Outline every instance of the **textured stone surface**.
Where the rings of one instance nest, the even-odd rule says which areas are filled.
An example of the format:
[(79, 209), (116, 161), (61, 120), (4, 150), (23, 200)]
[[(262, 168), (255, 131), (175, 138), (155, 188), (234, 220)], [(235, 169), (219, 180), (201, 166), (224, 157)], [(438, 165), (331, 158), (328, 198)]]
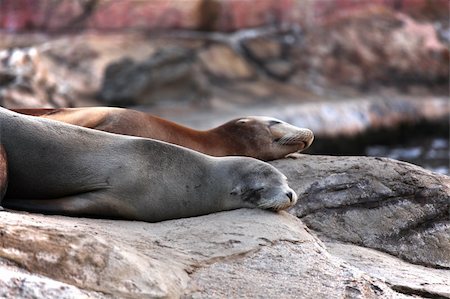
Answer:
[[(317, 297), (331, 292), (336, 299), (344, 295), (350, 298), (404, 298), (401, 294), (391, 289), (382, 281), (343, 263), (329, 254), (320, 241), (308, 233), (301, 221), (286, 213), (278, 213), (246, 209), (199, 217), (154, 223), (85, 219), (10, 212), (0, 212), (2, 226), (0, 230), (0, 257), (8, 264), (0, 264), (0, 271), (7, 274), (0, 279), (4, 294), (17, 294), (17, 298), (30, 298), (30, 293), (63, 298), (88, 295), (94, 298), (118, 297), (123, 298), (177, 298), (181, 295), (191, 298), (276, 296), (287, 298), (298, 298), (299, 294)], [(27, 277), (27, 282), (17, 286), (17, 280)], [(18, 288), (25, 291), (18, 293)]]
[(82, 2), (67, 0), (54, 1), (48, 0), (29, 2), (25, 0), (7, 0), (0, 3), (0, 28), (18, 32), (31, 30), (52, 31), (61, 31), (79, 29), (111, 30), (118, 29), (171, 29), (175, 28), (213, 30), (233, 30), (241, 28), (258, 26), (270, 24), (276, 21), (285, 21), (290, 19), (291, 9), (295, 2), (291, 0), (259, 0), (257, 5), (247, 1), (235, 0), (216, 0), (212, 1), (196, 0), (172, 0), (168, 1), (154, 0), (150, 1), (132, 0), (87, 0)]
[(319, 232), (322, 236), (382, 250), (414, 263), (440, 268), (450, 268), (450, 223), (449, 219), (450, 205), (450, 177), (436, 174), (414, 165), (385, 158), (310, 156), (303, 155), (298, 161), (280, 160), (270, 163), (285, 173), (300, 198), (291, 212), (298, 216), (311, 228)]
[(0, 257), (32, 273), (36, 273), (83, 289), (121, 297), (148, 298), (176, 297), (181, 293), (189, 278), (187, 273), (204, 264), (253, 251), (264, 245), (268, 245), (281, 239), (296, 242), (315, 242), (314, 238), (305, 231), (300, 221), (285, 213), (284, 215), (256, 210), (238, 210), (230, 214), (222, 213), (199, 217), (152, 224), (148, 223), (57, 217), (49, 217), (33, 214), (1, 212), (0, 216), (2, 224), (0, 228)]
[(81, 290), (71, 285), (59, 282), (40, 275), (28, 273), (0, 259), (0, 298), (8, 298), (33, 299), (37, 298), (60, 299), (65, 299), (78, 298), (82, 299), (95, 298), (112, 298), (109, 296), (102, 293), (90, 292)]
[(426, 267), (411, 264), (389, 255), (375, 250), (348, 244), (326, 243), (328, 251), (334, 256), (341, 258), (353, 266), (364, 272), (371, 273), (371, 275), (387, 283), (394, 289), (406, 294), (417, 295), (424, 295), (428, 294), (429, 297), (441, 297), (450, 298), (450, 271), (439, 269), (433, 269)]
[[(309, 32), (305, 37), (305, 48), (294, 48), (294, 60), (299, 62), (303, 67), (302, 71), (298, 73), (298, 82), (310, 82), (309, 89), (315, 86), (334, 86), (343, 84), (365, 90), (382, 85), (393, 86), (404, 89), (416, 85), (432, 87), (439, 86), (447, 86), (449, 70), (449, 49), (438, 36), (436, 30), (431, 23), (423, 23), (403, 14), (386, 8), (370, 6), (364, 9), (354, 10), (342, 15), (337, 13), (332, 17), (327, 17), (324, 26), (311, 27)], [(446, 18), (448, 21), (448, 9)]]
[(124, 58), (116, 62), (111, 63), (105, 70), (103, 81), (99, 96), (104, 102), (111, 105), (147, 104), (158, 101), (167, 101), (171, 100), (180, 102), (185, 101), (189, 98), (201, 97), (199, 90), (200, 88), (193, 73), (193, 53), (187, 49), (179, 48), (160, 49), (150, 57), (142, 62), (136, 62), (129, 58)]
[(445, 18), (449, 3), (445, 0), (342, 0), (326, 1), (304, 0), (299, 1), (287, 0), (258, 0), (258, 6), (250, 1), (234, 0), (191, 0), (151, 1), (129, 0), (87, 0), (82, 2), (67, 0), (61, 0), (57, 2), (46, 0), (30, 2), (26, 0), (3, 0), (0, 4), (0, 10), (2, 14), (0, 20), (0, 28), (12, 31), (19, 31), (39, 30), (43, 31), (70, 30), (88, 28), (100, 30), (104, 29), (131, 28), (156, 29), (165, 28), (185, 28), (207, 30), (222, 30), (226, 31), (249, 27), (297, 21), (303, 24), (308, 22), (317, 25), (327, 20), (351, 13), (353, 11), (373, 6), (380, 6), (410, 14), (421, 19), (434, 19), (438, 17)]
[(21, 106), (22, 107), (50, 107), (71, 106), (71, 95), (66, 88), (67, 84), (50, 71), (48, 62), (45, 57), (38, 49), (32, 47), (30, 48), (17, 49), (10, 51), (0, 49), (0, 105), (7, 107)]
[(33, 273), (37, 273), (82, 288), (89, 290), (117, 296), (131, 296), (139, 298), (174, 296), (172, 282), (177, 280), (179, 274), (168, 269), (159, 261), (144, 258), (132, 248), (125, 245), (111, 244), (100, 236), (94, 236), (81, 232), (76, 233), (56, 231), (48, 227), (44, 228), (14, 225), (2, 226), (0, 230), (2, 235), (1, 240), (0, 256)]
[(213, 46), (199, 53), (199, 59), (208, 74), (217, 78), (218, 79), (234, 80), (249, 79), (255, 76), (255, 73), (247, 62), (230, 48), (222, 45), (216, 45), (218, 46)]
[(393, 298), (402, 298), (403, 296), (392, 290), (379, 280), (373, 279), (366, 274), (342, 263), (342, 261), (331, 256), (318, 244), (302, 242), (296, 243), (281, 241), (271, 246), (264, 246), (256, 252), (251, 253), (239, 259), (228, 260), (211, 264), (194, 272), (188, 285), (187, 298), (241, 298), (251, 294), (251, 298)]

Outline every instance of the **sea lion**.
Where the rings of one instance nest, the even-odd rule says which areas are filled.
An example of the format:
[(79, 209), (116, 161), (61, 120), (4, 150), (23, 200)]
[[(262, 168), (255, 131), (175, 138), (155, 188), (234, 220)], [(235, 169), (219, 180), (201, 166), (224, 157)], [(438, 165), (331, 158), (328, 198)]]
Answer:
[(0, 144), (0, 203), (5, 194), (7, 189), (8, 177), (8, 165), (7, 161), (6, 152), (3, 146), (3, 145)]
[(235, 119), (213, 129), (205, 131), (200, 131), (185, 127), (170, 121), (138, 111), (128, 109), (107, 107), (92, 107), (90, 108), (30, 109), (15, 109), (14, 111), (25, 114), (43, 117), (85, 127), (119, 134), (143, 137), (156, 139), (186, 147), (213, 156), (229, 156), (233, 155), (253, 157), (265, 161), (279, 159), (293, 153), (301, 151), (309, 147), (313, 141), (314, 136), (311, 130), (304, 128), (299, 128), (274, 118), (261, 116), (251, 116)]
[(3, 202), (3, 207), (44, 213), (107, 218), (117, 218), (152, 222), (199, 215), (245, 207), (277, 210), (289, 208), (297, 201), (297, 195), (288, 185), (284, 175), (268, 163), (249, 157), (213, 157), (182, 147), (151, 139), (113, 134), (72, 125), (48, 119), (18, 114), (0, 107), (0, 136), (8, 157), (9, 183)]

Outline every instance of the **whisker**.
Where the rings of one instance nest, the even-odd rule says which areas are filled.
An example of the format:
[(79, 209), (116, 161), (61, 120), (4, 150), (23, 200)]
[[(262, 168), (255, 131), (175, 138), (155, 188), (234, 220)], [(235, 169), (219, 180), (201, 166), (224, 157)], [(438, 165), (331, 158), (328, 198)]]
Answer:
[(297, 132), (299, 133), (285, 135), (274, 141), (282, 145), (295, 145), (299, 144), (303, 142), (308, 142), (311, 138), (310, 134), (309, 134), (302, 132)]
[(268, 202), (258, 205), (258, 208), (265, 209), (271, 209), (277, 211), (284, 209), (290, 205), (289, 203), (285, 203), (285, 204), (277, 202), (276, 200), (271, 200), (273, 201)]
[(297, 143), (302, 142), (302, 140), (300, 140), (299, 136), (296, 135), (292, 136), (286, 135), (288, 136), (283, 136), (283, 137), (279, 139), (278, 143), (282, 144), (282, 145), (299, 144)]

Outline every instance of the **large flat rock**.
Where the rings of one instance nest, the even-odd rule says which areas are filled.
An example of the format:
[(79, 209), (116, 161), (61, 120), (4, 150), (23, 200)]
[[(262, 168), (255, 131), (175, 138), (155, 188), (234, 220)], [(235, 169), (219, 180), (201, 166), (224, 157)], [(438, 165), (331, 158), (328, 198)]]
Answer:
[[(315, 297), (332, 294), (330, 298), (340, 298), (344, 295), (354, 299), (363, 294), (367, 298), (380, 298), (403, 297), (380, 280), (373, 278), (333, 257), (326, 251), (322, 243), (308, 232), (300, 220), (290, 214), (243, 209), (199, 217), (155, 223), (88, 219), (10, 212), (0, 212), (0, 271), (7, 274), (1, 276), (0, 283), (4, 288), (4, 294), (13, 294), (18, 298), (33, 298), (29, 293), (40, 294), (49, 298), (66, 298), (87, 296), (92, 298), (177, 298), (183, 296), (190, 298), (210, 298), (225, 297), (232, 298), (278, 296), (286, 298)], [(19, 292), (15, 283), (19, 278), (27, 281), (19, 287), (27, 292)]]

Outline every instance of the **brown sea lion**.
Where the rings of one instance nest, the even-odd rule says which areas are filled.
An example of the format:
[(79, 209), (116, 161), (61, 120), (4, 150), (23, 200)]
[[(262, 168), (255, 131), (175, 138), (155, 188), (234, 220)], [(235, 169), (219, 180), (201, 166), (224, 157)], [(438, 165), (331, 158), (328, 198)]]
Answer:
[(3, 198), (5, 193), (6, 193), (8, 181), (8, 166), (6, 152), (3, 146), (3, 145), (0, 144), (0, 203)]
[(15, 109), (16, 112), (60, 121), (80, 126), (119, 134), (151, 138), (183, 146), (213, 156), (229, 156), (233, 155), (253, 157), (264, 161), (279, 159), (293, 153), (301, 151), (309, 147), (313, 141), (314, 136), (311, 130), (303, 128), (299, 128), (274, 118), (261, 116), (251, 116), (232, 120), (218, 127), (205, 131), (200, 131), (185, 127), (170, 121), (138, 111), (120, 108), (102, 107), (92, 107), (90, 108), (30, 109)]
[(182, 147), (151, 139), (113, 134), (85, 128), (44, 118), (22, 115), (0, 107), (0, 131), (1, 141), (7, 154), (9, 175), (8, 188), (2, 203), (4, 207), (45, 213), (106, 218), (119, 218), (152, 222), (199, 215), (245, 207), (277, 210), (289, 208), (297, 201), (297, 195), (287, 184), (286, 177), (274, 167), (262, 161), (247, 157), (213, 157)]

